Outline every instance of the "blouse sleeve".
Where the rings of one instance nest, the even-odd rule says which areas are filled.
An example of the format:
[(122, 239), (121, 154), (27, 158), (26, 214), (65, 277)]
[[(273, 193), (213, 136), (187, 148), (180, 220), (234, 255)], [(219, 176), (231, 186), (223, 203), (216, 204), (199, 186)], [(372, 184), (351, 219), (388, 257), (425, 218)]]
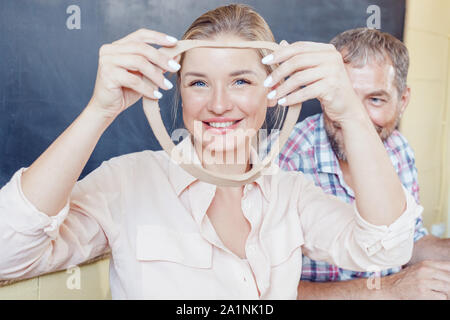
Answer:
[(411, 258), (413, 247), (413, 241), (416, 219), (421, 213), (423, 209), (414, 199), (407, 190), (403, 188), (407, 202), (405, 211), (390, 225), (374, 225), (368, 222), (361, 217), (355, 205), (346, 203), (334, 196), (325, 194), (321, 189), (308, 180), (304, 178), (304, 183), (300, 194), (298, 207), (305, 240), (303, 253), (314, 260), (325, 261), (347, 270), (364, 271), (377, 271), (406, 264)]
[(95, 257), (108, 251), (110, 242), (114, 240), (115, 228), (112, 216), (114, 211), (120, 210), (120, 184), (121, 170), (117, 160), (112, 159), (107, 161), (83, 179), (76, 183), (64, 208), (56, 216), (49, 216), (45, 213), (38, 210), (25, 196), (21, 187), (21, 177), (26, 168), (20, 168), (0, 191), (0, 279), (27, 278), (50, 272), (69, 268)]

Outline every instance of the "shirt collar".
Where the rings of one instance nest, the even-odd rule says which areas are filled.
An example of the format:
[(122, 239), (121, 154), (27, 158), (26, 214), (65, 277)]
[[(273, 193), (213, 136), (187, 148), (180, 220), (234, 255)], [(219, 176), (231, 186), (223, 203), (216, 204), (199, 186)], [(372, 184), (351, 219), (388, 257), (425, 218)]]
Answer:
[[(169, 180), (178, 197), (188, 186), (194, 183), (206, 183), (201, 181), (187, 172), (172, 159), (170, 157), (169, 168), (169, 175), (168, 173)], [(200, 165), (201, 163), (192, 143), (191, 135), (190, 134), (174, 147), (181, 150), (184, 156), (195, 164)], [(265, 175), (260, 175), (252, 184), (258, 185), (264, 197), (268, 200), (269, 184)], [(261, 161), (256, 150), (251, 146), (250, 154), (251, 160), (253, 164), (259, 164)], [(249, 188), (244, 188), (244, 196), (248, 189)]]

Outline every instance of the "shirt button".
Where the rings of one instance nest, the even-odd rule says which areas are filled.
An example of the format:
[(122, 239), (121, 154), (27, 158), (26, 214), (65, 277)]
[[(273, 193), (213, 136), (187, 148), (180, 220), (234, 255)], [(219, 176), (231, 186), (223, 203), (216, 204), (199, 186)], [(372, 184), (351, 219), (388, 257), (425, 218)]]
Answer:
[(253, 189), (253, 185), (251, 184), (249, 184), (247, 188), (249, 192), (250, 191)]
[[(251, 203), (248, 201), (244, 201), (242, 205), (242, 209), (245, 211), (246, 211), (250, 210), (251, 206)], [(246, 198), (245, 196), (244, 198)]]

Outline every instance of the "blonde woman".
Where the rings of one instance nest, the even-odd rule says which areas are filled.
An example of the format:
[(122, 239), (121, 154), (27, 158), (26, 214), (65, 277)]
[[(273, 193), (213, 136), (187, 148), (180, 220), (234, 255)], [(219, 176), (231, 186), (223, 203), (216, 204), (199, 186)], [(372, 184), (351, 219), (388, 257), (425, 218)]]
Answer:
[[(421, 209), (402, 187), (377, 134), (349, 82), (340, 56), (331, 45), (301, 42), (283, 46), (269, 55), (256, 49), (196, 48), (183, 54), (179, 63), (162, 54), (151, 45), (176, 46), (176, 39), (154, 31), (142, 29), (100, 49), (98, 74), (92, 99), (80, 115), (29, 168), (20, 168), (0, 193), (0, 279), (25, 278), (75, 265), (111, 250), (110, 279), (112, 297), (116, 299), (166, 298), (203, 299), (295, 299), (301, 271), (302, 251), (313, 259), (326, 261), (351, 270), (365, 270), (402, 265), (410, 259), (413, 244), (414, 222)], [(164, 151), (146, 151), (124, 155), (108, 160), (81, 181), (77, 180), (101, 135), (120, 113), (141, 98), (158, 99), (162, 95), (158, 88), (169, 89), (173, 86), (164, 76), (165, 71), (178, 72), (184, 123), (191, 135), (177, 146), (198, 155), (207, 153), (215, 161), (201, 164), (207, 169), (224, 173), (240, 174), (250, 170), (252, 157), (247, 139), (230, 139), (235, 130), (259, 130), (264, 123), (268, 108), (277, 105), (292, 105), (313, 98), (320, 99), (324, 111), (342, 130), (356, 194), (356, 207), (351, 206), (323, 193), (300, 173), (278, 171), (241, 187), (220, 187), (200, 181), (175, 164)], [(261, 16), (245, 5), (229, 5), (205, 13), (190, 26), (183, 38), (217, 41), (274, 41), (271, 31)], [(220, 164), (221, 160), (238, 149), (247, 151), (245, 163)], [(202, 132), (195, 132), (194, 124), (201, 123)]]

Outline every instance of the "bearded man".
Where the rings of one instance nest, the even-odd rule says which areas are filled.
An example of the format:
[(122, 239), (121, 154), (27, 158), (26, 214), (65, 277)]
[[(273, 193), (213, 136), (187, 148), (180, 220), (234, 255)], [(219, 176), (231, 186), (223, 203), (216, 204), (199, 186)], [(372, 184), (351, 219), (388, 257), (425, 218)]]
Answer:
[[(409, 102), (411, 89), (406, 84), (409, 62), (408, 50), (402, 42), (391, 35), (373, 29), (359, 28), (344, 32), (335, 37), (331, 42), (342, 55), (348, 75), (355, 91), (363, 103), (380, 137), (404, 187), (419, 201), (419, 189), (414, 154), (407, 140), (397, 129), (400, 120)], [(450, 239), (441, 239), (428, 234), (422, 223), (422, 218), (416, 220), (414, 255), (406, 267), (386, 270), (382, 270), (378, 273), (345, 270), (321, 261), (313, 261), (304, 255), (302, 274), (298, 292), (301, 299), (450, 299)], [(278, 164), (282, 169), (301, 171), (310, 178), (327, 193), (332, 194), (349, 203), (354, 202), (353, 180), (347, 163), (341, 128), (322, 113), (312, 116), (297, 124), (284, 148), (277, 159)], [(375, 289), (366, 278), (379, 277), (381, 283)]]

